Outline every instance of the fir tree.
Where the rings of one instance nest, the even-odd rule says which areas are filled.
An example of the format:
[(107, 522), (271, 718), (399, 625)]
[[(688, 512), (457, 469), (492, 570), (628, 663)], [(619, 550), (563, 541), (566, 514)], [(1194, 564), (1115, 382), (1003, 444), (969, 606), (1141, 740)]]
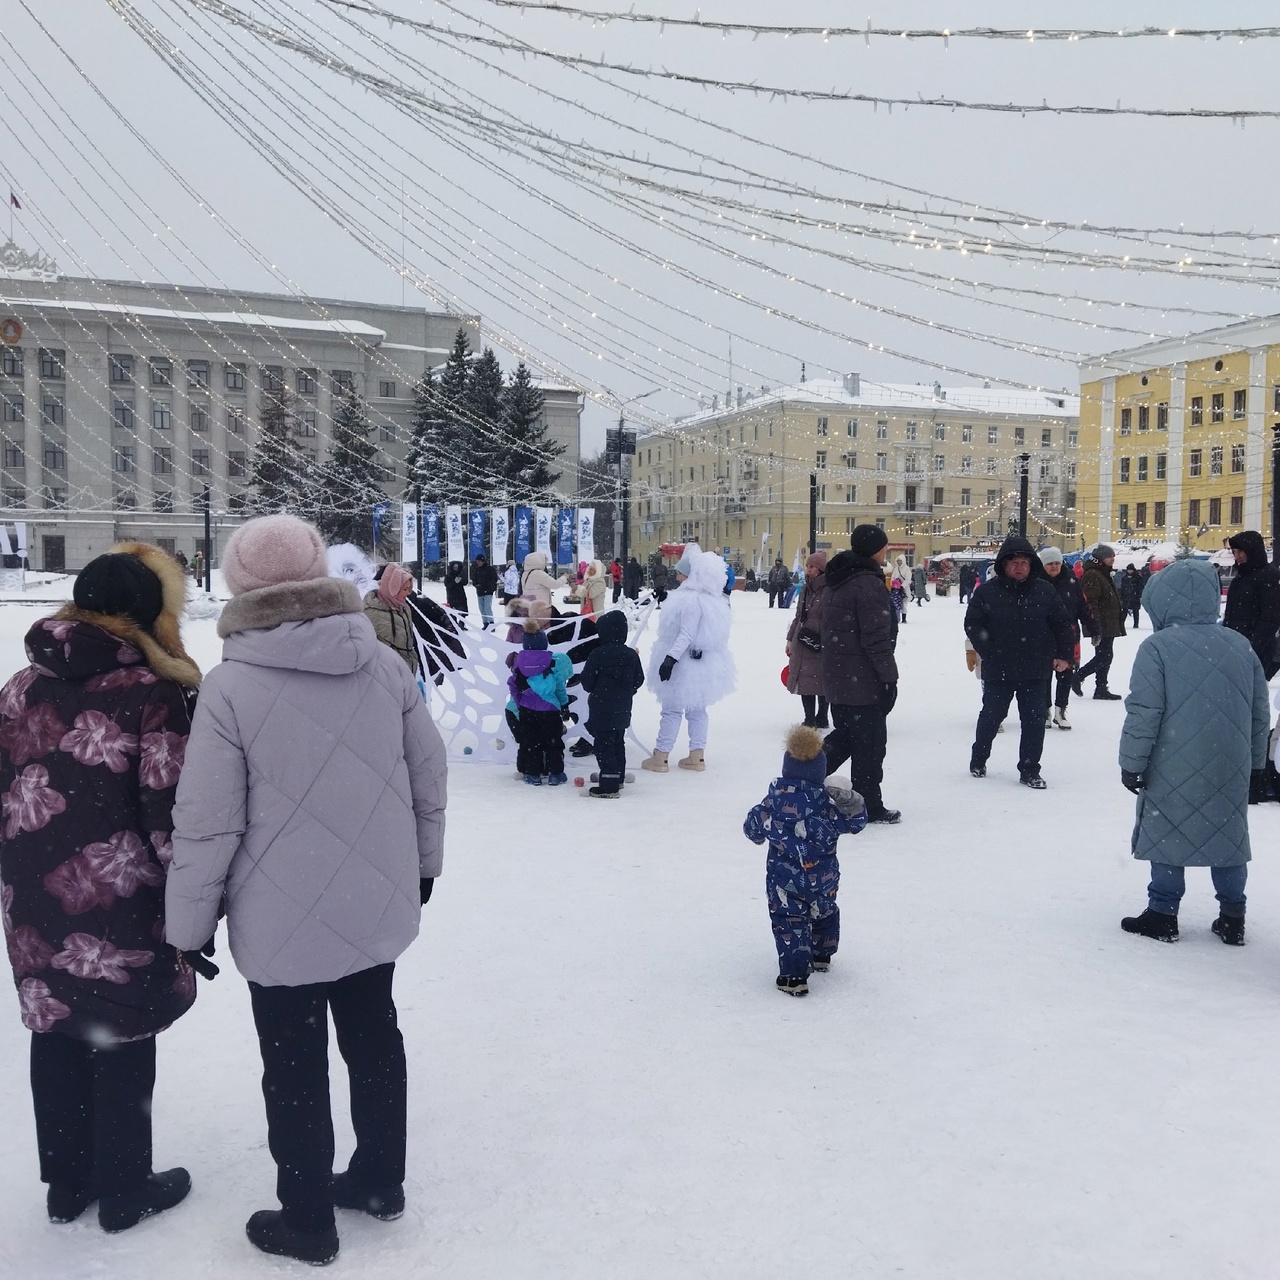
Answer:
[(347, 391), (336, 399), (329, 456), (319, 469), (316, 487), (316, 524), (331, 543), (350, 542), (365, 549), (373, 547), (372, 511), (375, 504), (387, 501), (379, 479), (380, 467), (377, 448), (370, 438), (373, 429), (362, 400), (354, 391)]
[(548, 499), (561, 474), (550, 466), (564, 450), (564, 445), (546, 437), (546, 422), (543, 417), (544, 395), (534, 384), (528, 368), (521, 361), (503, 391), (504, 469), (507, 490), (511, 501), (536, 502)]
[(472, 491), (472, 446), (469, 398), (471, 351), (469, 339), (465, 329), (459, 328), (437, 385), (436, 402), (439, 427), (437, 434), (438, 449), (433, 460), (436, 467), (436, 488), (441, 502), (466, 504)]
[(403, 500), (412, 503), (437, 503), (445, 501), (447, 496), (440, 487), (443, 464), (442, 422), (438, 400), (438, 386), (429, 366), (416, 389), (410, 425), (410, 436), (405, 458), (406, 480)]
[(272, 514), (286, 512), (307, 518), (312, 475), (295, 433), (297, 403), (289, 391), (283, 389), (276, 393), (264, 394), (259, 433), (248, 483), (252, 492), (251, 509), (256, 514)]
[(467, 400), (469, 411), (468, 431), (473, 471), (468, 496), (473, 503), (483, 503), (496, 500), (505, 502), (505, 464), (508, 445), (504, 438), (503, 407), (504, 385), (502, 370), (492, 348), (485, 348), (481, 356), (472, 362), (467, 388)]

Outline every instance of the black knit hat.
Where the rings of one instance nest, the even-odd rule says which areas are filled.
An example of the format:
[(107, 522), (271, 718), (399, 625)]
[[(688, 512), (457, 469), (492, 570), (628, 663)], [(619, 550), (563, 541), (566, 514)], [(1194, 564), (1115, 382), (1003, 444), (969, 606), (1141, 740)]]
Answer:
[(149, 631), (163, 610), (163, 592), (160, 580), (137, 556), (124, 553), (110, 553), (95, 558), (78, 574), (73, 587), (73, 601), (80, 609), (105, 615), (128, 617), (145, 630)]
[(869, 558), (873, 556), (888, 544), (888, 538), (884, 530), (876, 525), (865, 524), (855, 527), (851, 537), (851, 549), (856, 555)]

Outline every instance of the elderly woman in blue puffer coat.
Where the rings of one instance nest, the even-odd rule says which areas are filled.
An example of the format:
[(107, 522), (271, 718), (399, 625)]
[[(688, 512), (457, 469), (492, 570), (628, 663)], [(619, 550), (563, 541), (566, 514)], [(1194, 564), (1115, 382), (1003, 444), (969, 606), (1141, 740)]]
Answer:
[(1134, 662), (1119, 755), (1123, 784), (1138, 796), (1133, 857), (1151, 862), (1148, 909), (1121, 922), (1126, 931), (1169, 943), (1178, 939), (1177, 915), (1187, 866), (1209, 867), (1221, 912), (1212, 929), (1226, 945), (1244, 943), (1245, 887), (1250, 856), (1247, 809), (1251, 771), (1264, 768), (1269, 730), (1267, 684), (1263, 669), (1246, 638), (1218, 625), (1220, 589), (1216, 572), (1206, 561), (1182, 560), (1153, 575), (1142, 599), (1155, 633), (1142, 643)]

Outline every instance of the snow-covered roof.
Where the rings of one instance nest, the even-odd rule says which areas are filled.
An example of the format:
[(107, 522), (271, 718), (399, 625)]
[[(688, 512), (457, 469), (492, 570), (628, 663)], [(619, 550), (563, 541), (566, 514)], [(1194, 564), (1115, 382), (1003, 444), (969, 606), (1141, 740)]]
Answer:
[(1145, 344), (1089, 358), (1079, 363), (1080, 379), (1082, 383), (1144, 370), (1165, 367), (1178, 363), (1210, 358), (1242, 350), (1280, 344), (1280, 314), (1246, 319), (1233, 324), (1174, 338), (1164, 338)]
[(56, 299), (47, 299), (28, 296), (0, 296), (0, 306), (16, 310), (35, 308), (47, 313), (61, 311), (119, 317), (127, 322), (130, 318), (175, 320), (182, 323), (258, 329), (291, 330), (362, 338), (374, 345), (380, 345), (386, 337), (385, 331), (359, 321), (341, 319), (325, 320), (309, 320), (242, 312), (211, 312)]
[(679, 428), (707, 425), (721, 419), (732, 419), (746, 411), (787, 404), (855, 411), (892, 409), (930, 413), (951, 411), (980, 415), (1030, 416), (1068, 420), (1079, 416), (1079, 397), (1056, 392), (975, 386), (942, 387), (936, 384), (886, 384), (859, 378), (856, 393), (846, 388), (844, 381), (816, 379), (777, 388), (757, 391), (744, 397), (741, 406), (735, 403), (716, 410), (706, 409), (678, 421)]

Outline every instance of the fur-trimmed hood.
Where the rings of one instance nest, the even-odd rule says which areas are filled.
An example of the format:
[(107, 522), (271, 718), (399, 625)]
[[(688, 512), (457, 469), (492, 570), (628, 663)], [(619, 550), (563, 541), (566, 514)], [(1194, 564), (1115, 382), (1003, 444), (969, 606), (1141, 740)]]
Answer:
[(69, 603), (51, 617), (35, 625), (26, 637), (26, 651), (31, 663), (58, 679), (78, 680), (103, 675), (119, 667), (135, 666), (141, 661), (158, 677), (170, 680), (185, 688), (198, 689), (201, 681), (201, 672), (186, 654), (172, 655), (162, 648), (154, 636), (129, 618), (83, 610)]
[(202, 673), (183, 647), (179, 623), (186, 607), (186, 576), (177, 561), (156, 545), (134, 542), (120, 542), (109, 548), (108, 554), (128, 554), (140, 560), (160, 581), (162, 592), (162, 611), (148, 632), (130, 618), (82, 609), (70, 602), (53, 615), (53, 621), (82, 623), (98, 627), (135, 648), (156, 675), (192, 689), (199, 688)]
[(217, 630), (223, 640), (236, 632), (271, 629), (285, 623), (305, 622), (317, 618), (364, 612), (364, 603), (358, 588), (346, 579), (329, 577), (274, 585), (242, 593), (227, 603), (219, 619)]

